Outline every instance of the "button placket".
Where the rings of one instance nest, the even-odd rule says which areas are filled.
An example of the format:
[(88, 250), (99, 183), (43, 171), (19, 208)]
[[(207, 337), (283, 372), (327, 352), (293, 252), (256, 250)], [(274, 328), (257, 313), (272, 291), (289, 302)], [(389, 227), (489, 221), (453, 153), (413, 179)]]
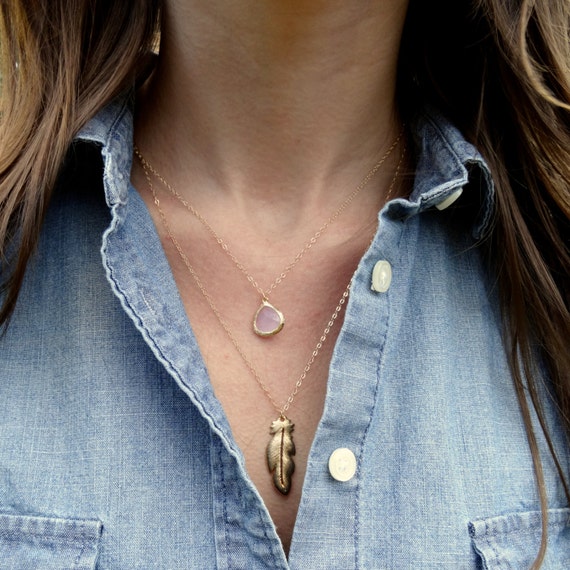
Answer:
[[(336, 567), (359, 569), (360, 515), (361, 508), (359, 501), (362, 448), (373, 416), (379, 382), (378, 368), (387, 332), (389, 307), (388, 299), (379, 291), (388, 291), (392, 283), (392, 266), (389, 260), (399, 258), (398, 244), (404, 227), (400, 219), (393, 220), (384, 213), (379, 222), (378, 232), (353, 278), (350, 298), (344, 316), (344, 320), (330, 365), (327, 397), (324, 412), (312, 446), (295, 531), (295, 538), (299, 544), (310, 544), (311, 548), (303, 552), (292, 547), (290, 555), (291, 567), (307, 568), (316, 567), (315, 559), (322, 560), (322, 568), (327, 566), (326, 552), (335, 550)], [(313, 538), (317, 534), (323, 537), (317, 548)], [(371, 282), (376, 267), (376, 279)]]

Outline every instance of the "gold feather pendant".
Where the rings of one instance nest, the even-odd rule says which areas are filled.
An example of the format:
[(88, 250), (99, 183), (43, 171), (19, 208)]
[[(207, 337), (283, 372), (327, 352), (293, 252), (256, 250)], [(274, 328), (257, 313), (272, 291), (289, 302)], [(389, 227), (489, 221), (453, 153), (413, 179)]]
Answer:
[(272, 422), (270, 430), (272, 437), (267, 447), (267, 461), (269, 470), (273, 475), (273, 482), (278, 491), (285, 495), (288, 495), (291, 485), (291, 480), (295, 467), (292, 457), (296, 451), (292, 436), (294, 425), (286, 416), (280, 416), (278, 419)]

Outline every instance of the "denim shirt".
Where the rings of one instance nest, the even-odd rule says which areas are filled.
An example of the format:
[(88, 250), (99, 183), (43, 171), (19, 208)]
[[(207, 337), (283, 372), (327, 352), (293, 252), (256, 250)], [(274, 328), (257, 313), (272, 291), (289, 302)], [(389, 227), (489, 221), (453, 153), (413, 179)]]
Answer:
[[(414, 127), (416, 173), (411, 197), (392, 200), (378, 214), (378, 231), (355, 272), (343, 324), (331, 360), (325, 406), (310, 452), (289, 558), (285, 555), (269, 513), (245, 469), (244, 460), (211, 383), (150, 215), (130, 181), (132, 158), (132, 113), (130, 103), (120, 99), (102, 111), (78, 136), (43, 226), (39, 249), (29, 267), (14, 317), (0, 345), (0, 569), (255, 569), (423, 569), (484, 570), (529, 568), (540, 545), (541, 517), (536, 482), (524, 426), (503, 349), (496, 289), (478, 247), (492, 218), (493, 188), (485, 161), (454, 127), (436, 113), (428, 110)], [(570, 569), (570, 515), (559, 478), (542, 436), (538, 436), (549, 502), (547, 570)], [(332, 478), (328, 461), (335, 450), (347, 448), (356, 459), (356, 472), (346, 482)], [(570, 458), (553, 404), (546, 398), (546, 414), (564, 471), (568, 472)]]

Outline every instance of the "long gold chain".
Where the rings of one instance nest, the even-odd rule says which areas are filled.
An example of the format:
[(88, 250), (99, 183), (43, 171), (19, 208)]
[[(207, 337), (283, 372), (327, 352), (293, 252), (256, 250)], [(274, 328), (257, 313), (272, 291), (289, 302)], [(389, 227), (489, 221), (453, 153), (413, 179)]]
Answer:
[[(269, 469), (272, 474), (274, 484), (277, 490), (285, 495), (289, 493), (294, 466), (292, 457), (295, 453), (295, 448), (292, 437), (294, 425), (286, 415), (303, 384), (344, 305), (349, 295), (351, 284), (350, 280), (317, 343), (309, 359), (284, 404), (280, 407), (273, 397), (269, 389), (254, 365), (244, 352), (237, 339), (211, 297), (178, 241), (174, 235), (162, 207), (145, 162), (141, 161), (144, 174), (162, 223), (169, 238), (194, 281), (234, 347), (260, 388), (278, 413), (279, 417), (273, 421), (270, 429), (271, 439), (267, 447), (267, 460)], [(405, 153), (404, 147), (388, 191), (387, 196), (391, 194), (395, 185)]]
[[(282, 415), (287, 412), (312, 366), (344, 304), (349, 294), (350, 284), (348, 284), (339, 301), (299, 378), (283, 406), (279, 406), (276, 402), (254, 366), (241, 347), (226, 321), (221, 314), (214, 301), (199, 277), (172, 231), (162, 207), (150, 175), (143, 162), (143, 171), (160, 218), (169, 238), (188, 271), (241, 358), (254, 377), (256, 381), (276, 410)], [(405, 147), (404, 147), (390, 185), (388, 194), (393, 191), (405, 154)]]
[(146, 179), (153, 196), (153, 199), (163, 225), (170, 240), (173, 244), (188, 271), (230, 340), (238, 353), (260, 387), (279, 414), (283, 415), (287, 412), (312, 366), (349, 294), (350, 282), (345, 290), (337, 306), (321, 336), (293, 390), (283, 406), (279, 406), (271, 394), (267, 386), (254, 366), (241, 347), (226, 321), (221, 314), (214, 301), (199, 277), (177, 239), (173, 234), (149, 176), (145, 173)]

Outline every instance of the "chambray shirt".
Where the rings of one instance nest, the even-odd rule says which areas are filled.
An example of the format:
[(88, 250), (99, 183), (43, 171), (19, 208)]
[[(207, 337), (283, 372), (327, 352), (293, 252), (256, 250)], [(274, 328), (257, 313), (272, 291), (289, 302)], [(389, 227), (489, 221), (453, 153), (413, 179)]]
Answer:
[[(492, 219), (493, 189), (487, 167), (478, 152), (440, 115), (428, 110), (414, 127), (417, 172), (411, 197), (394, 199), (379, 212), (377, 233), (355, 272), (343, 324), (330, 365), (325, 408), (311, 448), (289, 559), (285, 557), (272, 520), (244, 467), (244, 459), (213, 389), (151, 218), (129, 179), (132, 160), (132, 116), (130, 104), (122, 99), (105, 108), (78, 136), (44, 222), (39, 250), (30, 265), (10, 328), (0, 342), (0, 569), (59, 569), (214, 569), (421, 569), (485, 570), (529, 568), (539, 547), (541, 516), (534, 473), (522, 418), (502, 347), (496, 289), (478, 247)], [(545, 570), (570, 569), (570, 512), (543, 437), (539, 437), (549, 501), (549, 547)], [(329, 457), (338, 448), (348, 448), (356, 457), (356, 474), (346, 482), (335, 480), (329, 470)], [(553, 407), (546, 398), (546, 412), (564, 471), (569, 472), (569, 454)], [(457, 192), (464, 194), (445, 210), (435, 208)]]

